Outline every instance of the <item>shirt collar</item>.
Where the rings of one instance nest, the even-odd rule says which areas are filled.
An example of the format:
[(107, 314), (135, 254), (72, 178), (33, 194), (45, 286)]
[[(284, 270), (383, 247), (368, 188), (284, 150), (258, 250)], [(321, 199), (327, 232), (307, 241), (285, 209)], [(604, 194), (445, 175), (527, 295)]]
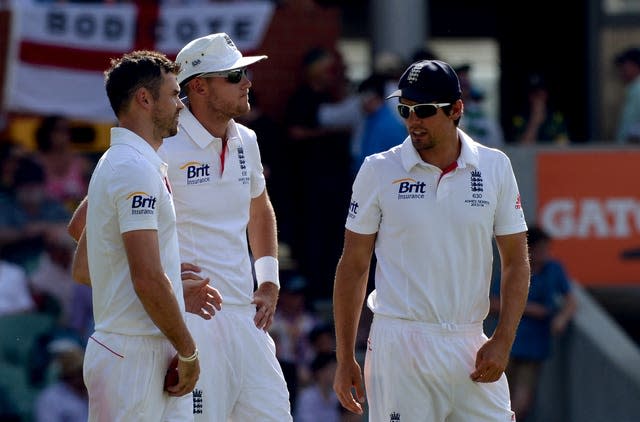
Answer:
[(151, 145), (136, 133), (128, 129), (121, 127), (111, 127), (111, 138), (110, 145), (127, 145), (133, 148), (137, 151), (158, 170), (163, 177), (167, 175), (168, 166), (160, 157)]
[[(200, 148), (204, 148), (217, 139), (222, 144), (222, 139), (211, 134), (196, 118), (187, 107), (181, 110), (179, 119), (180, 125), (180, 130), (183, 130)], [(235, 121), (230, 118), (227, 129), (227, 138), (229, 141), (236, 138), (240, 138), (237, 130)]]
[[(479, 160), (478, 159), (478, 146), (465, 132), (458, 128), (457, 130), (459, 138), (461, 142), (461, 151), (457, 161), (459, 168), (464, 168), (467, 164), (477, 168)], [(401, 145), (401, 160), (405, 171), (410, 171), (414, 166), (426, 164), (415, 149), (409, 135)]]

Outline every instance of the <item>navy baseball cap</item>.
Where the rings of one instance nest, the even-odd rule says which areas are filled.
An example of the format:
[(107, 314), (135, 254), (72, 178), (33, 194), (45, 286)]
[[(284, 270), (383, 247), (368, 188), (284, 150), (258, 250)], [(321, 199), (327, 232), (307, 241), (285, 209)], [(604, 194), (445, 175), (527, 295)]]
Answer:
[(448, 63), (438, 60), (422, 60), (414, 63), (409, 66), (400, 78), (398, 85), (398, 89), (386, 98), (401, 97), (419, 103), (446, 102), (453, 102), (461, 98), (461, 91), (458, 76)]

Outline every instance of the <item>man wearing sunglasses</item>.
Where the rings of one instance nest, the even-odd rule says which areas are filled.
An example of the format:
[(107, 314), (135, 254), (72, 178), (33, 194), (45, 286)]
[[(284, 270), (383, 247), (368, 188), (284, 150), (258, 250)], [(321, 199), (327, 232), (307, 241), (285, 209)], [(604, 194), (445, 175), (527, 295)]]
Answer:
[[(187, 315), (187, 323), (199, 346), (202, 375), (193, 393), (193, 413), (196, 421), (291, 421), (289, 397), (282, 371), (275, 355), (274, 343), (267, 332), (273, 320), (279, 292), (276, 223), (275, 215), (266, 188), (260, 153), (255, 132), (233, 120), (249, 111), (248, 94), (252, 84), (247, 75), (247, 67), (268, 58), (264, 56), (243, 56), (226, 33), (216, 33), (190, 41), (178, 54), (176, 60), (182, 67), (177, 79), (185, 95), (185, 107), (180, 114), (178, 135), (166, 141), (160, 153), (167, 163), (176, 211), (183, 279), (206, 280), (222, 295), (223, 305), (213, 318), (205, 319), (193, 314)], [(258, 286), (254, 292), (254, 269)]]
[[(355, 413), (363, 413), (364, 392), (361, 369), (355, 357), (354, 348), (358, 323), (365, 296), (371, 255), (376, 252), (375, 289), (368, 297), (367, 304), (374, 314), (365, 361), (364, 375), (371, 421), (513, 421), (515, 417), (511, 409), (507, 381), (503, 373), (527, 297), (529, 273), (526, 243), (526, 225), (515, 178), (508, 157), (500, 151), (480, 145), (458, 128), (464, 109), (458, 77), (448, 64), (437, 60), (423, 60), (411, 64), (400, 79), (398, 89), (387, 98), (399, 97), (398, 112), (403, 119), (409, 135), (402, 144), (366, 158), (355, 179), (347, 218), (343, 253), (337, 266), (334, 289), (334, 307), (338, 365), (333, 386), (343, 406)], [(489, 340), (482, 331), (482, 322), (488, 313), (493, 237), (500, 253), (502, 276), (501, 318), (493, 336)]]

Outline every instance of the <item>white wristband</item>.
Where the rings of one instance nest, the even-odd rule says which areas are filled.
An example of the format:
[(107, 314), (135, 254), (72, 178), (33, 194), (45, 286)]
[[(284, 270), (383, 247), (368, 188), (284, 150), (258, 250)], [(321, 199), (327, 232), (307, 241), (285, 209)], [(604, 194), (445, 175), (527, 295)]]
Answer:
[(255, 261), (254, 266), (258, 286), (265, 282), (271, 282), (275, 284), (280, 288), (279, 275), (279, 266), (278, 261), (275, 257), (269, 256), (263, 256)]
[(192, 362), (198, 359), (199, 353), (197, 347), (194, 352), (191, 356), (185, 357), (179, 354), (178, 355), (178, 359), (183, 362)]

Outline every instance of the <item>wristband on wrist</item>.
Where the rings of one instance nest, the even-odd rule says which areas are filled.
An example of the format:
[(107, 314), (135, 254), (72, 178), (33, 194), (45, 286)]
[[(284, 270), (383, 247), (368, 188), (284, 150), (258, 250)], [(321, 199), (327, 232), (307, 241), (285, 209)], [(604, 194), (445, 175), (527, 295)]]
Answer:
[(198, 359), (198, 355), (199, 355), (197, 347), (194, 352), (191, 356), (185, 357), (179, 354), (178, 355), (178, 359), (183, 362), (192, 362)]
[(258, 286), (265, 282), (271, 282), (275, 284), (280, 289), (279, 274), (279, 266), (278, 261), (275, 257), (269, 256), (263, 256), (255, 261), (254, 266)]

